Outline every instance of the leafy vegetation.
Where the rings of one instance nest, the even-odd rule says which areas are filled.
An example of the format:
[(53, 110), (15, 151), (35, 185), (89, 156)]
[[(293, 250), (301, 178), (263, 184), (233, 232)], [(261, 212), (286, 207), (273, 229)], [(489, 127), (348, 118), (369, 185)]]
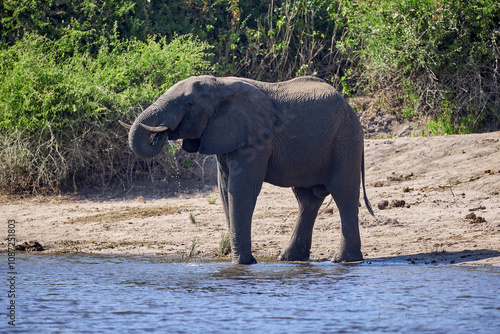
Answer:
[(7, 192), (55, 190), (88, 186), (105, 186), (116, 179), (125, 185), (143, 174), (160, 173), (174, 152), (166, 153), (155, 162), (137, 161), (126, 147), (126, 135), (115, 122), (120, 118), (130, 120), (175, 82), (195, 74), (235, 75), (268, 81), (279, 81), (302, 75), (318, 76), (330, 82), (348, 97), (371, 93), (383, 104), (396, 100), (401, 107), (398, 111), (402, 117), (427, 119), (429, 134), (449, 134), (500, 129), (500, 3), (495, 0), (274, 0), (138, 0), (53, 0), (43, 1), (5, 0), (0, 5), (0, 189)]
[(0, 51), (0, 162), (0, 188), (5, 191), (50, 191), (70, 187), (75, 189), (83, 184), (91, 186), (106, 186), (115, 176), (126, 183), (130, 167), (136, 162), (127, 146), (126, 131), (117, 124), (118, 119), (132, 119), (170, 86), (182, 79), (209, 69), (209, 63), (203, 59), (209, 46), (187, 36), (174, 38), (169, 44), (164, 38), (157, 42), (152, 39), (145, 41), (112, 39), (102, 45), (94, 57), (85, 52), (74, 52), (70, 58), (60, 53), (67, 41), (63, 39), (52, 42), (38, 35), (26, 35), (11, 47)]
[(431, 117), (429, 125), (433, 133), (466, 133), (480, 130), (497, 129), (500, 125), (500, 70), (498, 66), (500, 59), (500, 2), (493, 0), (472, 0), (468, 1), (450, 0), (379, 0), (377, 1), (345, 1), (343, 6), (348, 28), (348, 37), (341, 43), (347, 48), (354, 48), (354, 54), (359, 56), (357, 78), (363, 88), (373, 91), (388, 90), (392, 96), (397, 95), (404, 103), (407, 117)]
[(217, 195), (212, 192), (209, 192), (206, 198), (207, 198), (208, 203), (211, 204), (215, 204), (217, 199)]
[(199, 251), (197, 249), (199, 245), (199, 242), (197, 238), (195, 238), (192, 242), (187, 251), (187, 257), (190, 258), (195, 258), (199, 253)]
[(219, 255), (222, 256), (226, 256), (230, 254), (231, 252), (231, 246), (229, 232), (227, 231), (221, 235), (221, 239), (219, 245)]

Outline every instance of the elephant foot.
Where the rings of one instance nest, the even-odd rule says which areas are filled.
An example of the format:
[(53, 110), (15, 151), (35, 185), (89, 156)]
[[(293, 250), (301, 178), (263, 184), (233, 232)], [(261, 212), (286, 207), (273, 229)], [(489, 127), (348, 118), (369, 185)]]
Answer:
[(310, 251), (308, 250), (300, 250), (289, 248), (288, 248), (284, 251), (283, 251), (279, 257), (280, 262), (281, 261), (308, 261), (310, 256)]
[(251, 254), (248, 256), (241, 256), (233, 255), (233, 258), (232, 263), (237, 264), (239, 264), (248, 265), (257, 263), (256, 259)]
[(360, 250), (358, 249), (354, 250), (340, 249), (334, 255), (331, 262), (336, 263), (357, 262), (363, 260), (363, 256)]

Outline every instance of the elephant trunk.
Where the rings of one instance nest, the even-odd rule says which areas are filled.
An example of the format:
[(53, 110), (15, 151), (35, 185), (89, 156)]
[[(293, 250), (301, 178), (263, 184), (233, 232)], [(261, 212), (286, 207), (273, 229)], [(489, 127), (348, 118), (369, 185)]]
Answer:
[(143, 125), (152, 127), (156, 127), (159, 123), (157, 106), (154, 104), (147, 109), (135, 120), (130, 129), (129, 134), (129, 143), (130, 147), (135, 154), (145, 158), (152, 158), (158, 154), (159, 154), (167, 138), (167, 134), (164, 132), (153, 132), (144, 127)]

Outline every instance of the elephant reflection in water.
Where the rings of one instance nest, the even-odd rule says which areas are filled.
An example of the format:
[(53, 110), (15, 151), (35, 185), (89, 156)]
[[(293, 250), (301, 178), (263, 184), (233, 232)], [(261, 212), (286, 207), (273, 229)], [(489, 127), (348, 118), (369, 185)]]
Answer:
[(340, 245), (333, 257), (332, 262), (347, 262), (363, 260), (358, 222), (358, 207), (361, 183), (363, 188), (365, 205), (373, 216), (373, 211), (367, 198), (364, 182), (364, 163), (363, 130), (355, 112), (335, 89), (320, 79), (309, 77), (302, 77), (280, 83), (266, 83), (247, 79), (232, 77), (219, 78), (210, 76), (197, 76), (181, 81), (169, 89), (137, 117), (132, 125), (121, 124), (129, 128), (129, 143), (132, 150), (139, 156), (150, 158), (158, 154), (167, 139), (172, 140), (182, 139), (182, 147), (185, 151), (216, 155), (218, 166), (218, 181), (220, 194), (229, 227), (233, 262), (241, 264), (251, 264), (256, 262), (251, 251), (251, 221), (257, 198), (264, 182), (283, 187), (291, 187), (298, 201), (299, 212), (294, 231), (288, 246), (281, 252), (280, 259), (287, 261), (300, 261), (309, 259), (314, 224), (318, 211), (326, 196), (332, 195), (341, 216), (341, 236)]

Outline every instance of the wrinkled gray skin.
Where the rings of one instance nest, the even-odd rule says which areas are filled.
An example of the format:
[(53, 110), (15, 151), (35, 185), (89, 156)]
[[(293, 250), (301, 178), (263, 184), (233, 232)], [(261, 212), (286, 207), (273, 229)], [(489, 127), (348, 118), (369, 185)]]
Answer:
[[(363, 260), (358, 223), (358, 206), (360, 194), (360, 182), (364, 177), (363, 131), (357, 115), (337, 91), (320, 79), (303, 77), (280, 83), (266, 83), (234, 77), (218, 78), (207, 76), (187, 78), (173, 86), (135, 120), (129, 132), (130, 147), (139, 156), (150, 158), (159, 153), (166, 139), (172, 140), (183, 139), (183, 150), (217, 155), (219, 190), (229, 227), (233, 262), (241, 264), (251, 264), (256, 262), (251, 252), (251, 221), (257, 198), (264, 181), (282, 187), (291, 187), (299, 203), (299, 214), (291, 240), (280, 256), (281, 260), (309, 260), (313, 227), (318, 211), (326, 196), (331, 194), (339, 210), (341, 218), (341, 234), (340, 247), (333, 257), (332, 262), (347, 262)], [(151, 126), (166, 126), (170, 129), (155, 135), (138, 124), (139, 123)], [(373, 214), (365, 192), (364, 199), (369, 211)]]

